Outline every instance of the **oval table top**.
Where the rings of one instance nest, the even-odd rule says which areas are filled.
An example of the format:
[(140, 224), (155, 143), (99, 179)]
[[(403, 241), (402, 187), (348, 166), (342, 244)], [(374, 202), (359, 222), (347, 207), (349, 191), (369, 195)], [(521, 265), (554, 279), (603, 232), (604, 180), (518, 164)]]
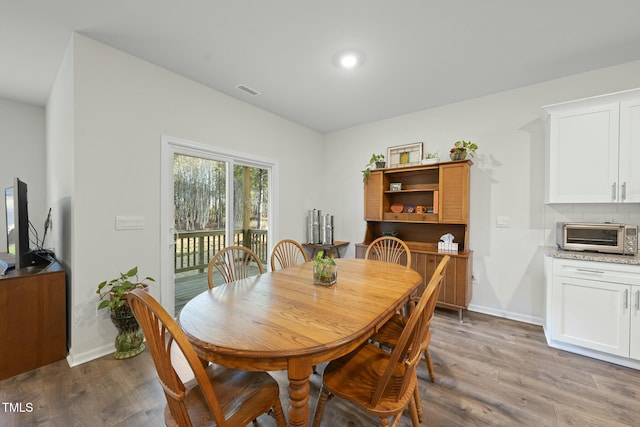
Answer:
[(312, 262), (218, 286), (200, 294), (186, 304), (179, 316), (179, 322), (192, 344), (204, 351), (241, 357), (266, 358), (311, 354), (350, 342), (369, 331), (373, 333), (376, 327), (406, 301), (411, 293), (421, 281), (420, 275), (413, 270), (400, 265), (361, 259), (338, 259), (338, 282), (330, 287), (312, 284)]
[(198, 354), (203, 359), (229, 367), (247, 370), (288, 370), (289, 383), (289, 421), (291, 425), (307, 425), (309, 416), (308, 396), (309, 392), (308, 380), (313, 365), (329, 361), (348, 353), (364, 342), (401, 308), (422, 282), (421, 276), (413, 269), (400, 265), (374, 260), (336, 258), (338, 268), (337, 283), (329, 287), (314, 285), (312, 276), (313, 262), (307, 263), (225, 284), (203, 292), (187, 303), (179, 314), (179, 323)]

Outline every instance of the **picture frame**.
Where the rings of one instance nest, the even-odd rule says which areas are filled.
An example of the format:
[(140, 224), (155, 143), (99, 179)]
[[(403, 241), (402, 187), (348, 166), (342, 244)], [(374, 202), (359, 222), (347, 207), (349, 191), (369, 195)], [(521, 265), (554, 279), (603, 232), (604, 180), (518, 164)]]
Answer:
[(391, 168), (400, 167), (420, 165), (422, 160), (423, 152), (423, 142), (416, 142), (418, 143), (407, 144), (388, 147), (387, 152), (387, 167)]
[(401, 191), (402, 189), (402, 183), (390, 183), (390, 191)]

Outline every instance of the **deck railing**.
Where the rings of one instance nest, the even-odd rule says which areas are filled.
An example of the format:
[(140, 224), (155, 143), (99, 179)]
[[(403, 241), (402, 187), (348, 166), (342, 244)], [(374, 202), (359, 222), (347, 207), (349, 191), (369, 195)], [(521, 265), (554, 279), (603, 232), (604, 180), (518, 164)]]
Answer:
[[(225, 230), (207, 230), (205, 231), (194, 231), (180, 232), (176, 235), (174, 263), (175, 274), (195, 270), (202, 272), (207, 270), (209, 262), (215, 253), (227, 246)], [(262, 263), (266, 265), (267, 259), (267, 230), (250, 229), (246, 230), (240, 229), (235, 229), (233, 236), (233, 245), (246, 246), (256, 253)]]

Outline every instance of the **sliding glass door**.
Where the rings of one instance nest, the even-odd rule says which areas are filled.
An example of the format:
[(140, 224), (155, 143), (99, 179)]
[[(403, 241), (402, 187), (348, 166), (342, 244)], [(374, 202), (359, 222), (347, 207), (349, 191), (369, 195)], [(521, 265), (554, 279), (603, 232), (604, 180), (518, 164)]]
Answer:
[(172, 272), (165, 268), (162, 274), (169, 279), (163, 282), (164, 288), (162, 294), (163, 306), (175, 314), (193, 297), (208, 288), (207, 271), (209, 261), (222, 248), (233, 245), (246, 246), (255, 252), (266, 267), (269, 254), (271, 214), (271, 188), (273, 165), (228, 154), (220, 151), (199, 146), (198, 150), (178, 144), (172, 144), (168, 141), (163, 157), (171, 158), (171, 180), (167, 179), (168, 171), (163, 172), (163, 195), (171, 191), (172, 197), (163, 197), (163, 210), (168, 211), (162, 228), (170, 230), (169, 250), (163, 250), (163, 260), (170, 262), (173, 267)]

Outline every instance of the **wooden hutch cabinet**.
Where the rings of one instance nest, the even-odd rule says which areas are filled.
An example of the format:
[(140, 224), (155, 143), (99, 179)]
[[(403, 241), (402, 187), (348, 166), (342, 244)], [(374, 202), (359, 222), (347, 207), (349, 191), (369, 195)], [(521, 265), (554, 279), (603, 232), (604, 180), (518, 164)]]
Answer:
[[(422, 275), (423, 279), (422, 290), (423, 290), (444, 253), (438, 253), (437, 244), (443, 234), (451, 233), (458, 244), (458, 253), (445, 253), (452, 257), (447, 267), (438, 301), (438, 306), (457, 310), (462, 321), (463, 309), (467, 308), (471, 298), (472, 252), (468, 247), (469, 199), (469, 171), (472, 161), (465, 160), (430, 165), (373, 170), (365, 183), (364, 196), (364, 218), (367, 222), (364, 241), (356, 245), (356, 257), (363, 258), (367, 247), (373, 240), (386, 234), (395, 234), (409, 246), (412, 256), (412, 267)], [(408, 206), (426, 206), (427, 212), (408, 212)], [(403, 205), (402, 212), (392, 212), (392, 206), (398, 206)], [(400, 189), (391, 190), (391, 184), (399, 184)]]

